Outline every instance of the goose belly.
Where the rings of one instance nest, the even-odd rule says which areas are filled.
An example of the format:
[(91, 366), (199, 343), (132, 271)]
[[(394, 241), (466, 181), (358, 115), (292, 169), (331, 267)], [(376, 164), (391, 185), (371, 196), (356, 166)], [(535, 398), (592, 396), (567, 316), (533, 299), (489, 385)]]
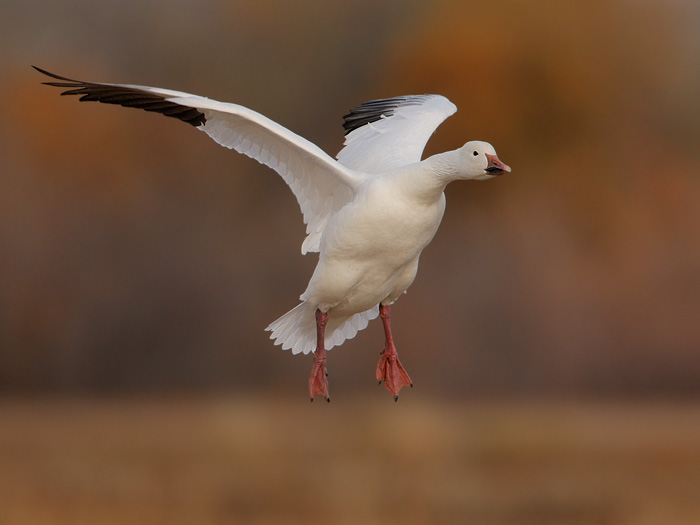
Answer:
[(313, 301), (323, 309), (347, 315), (367, 310), (384, 301), (393, 301), (409, 287), (416, 275), (420, 253), (432, 239), (441, 220), (444, 209), (444, 200), (435, 206), (393, 206), (390, 201), (374, 207), (346, 207), (328, 224), (321, 242), (321, 253), (318, 265), (302, 299)]

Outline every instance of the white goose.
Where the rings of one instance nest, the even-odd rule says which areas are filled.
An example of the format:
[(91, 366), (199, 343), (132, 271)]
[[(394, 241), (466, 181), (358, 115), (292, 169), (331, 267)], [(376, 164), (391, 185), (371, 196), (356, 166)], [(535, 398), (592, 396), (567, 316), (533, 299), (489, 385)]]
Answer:
[(446, 185), (453, 180), (485, 180), (511, 170), (499, 160), (493, 147), (486, 142), (470, 141), (458, 149), (421, 160), (422, 150), (437, 126), (456, 111), (455, 105), (441, 95), (406, 96), (366, 102), (344, 116), (345, 142), (335, 161), (317, 146), (262, 115), (240, 105), (221, 102), (182, 92), (142, 86), (75, 81), (35, 68), (58, 81), (45, 84), (68, 89), (62, 95), (79, 95), (81, 101), (96, 101), (158, 112), (188, 122), (222, 145), (249, 156), (279, 173), (291, 188), (301, 208), (307, 230), (301, 253), (318, 252), (320, 258), (305, 292), (300, 296), (302, 303), (266, 327), (275, 343), (295, 353), (314, 353), (314, 363), (309, 380), (310, 400), (320, 394), (329, 401), (325, 351), (353, 337), (379, 314), (383, 323), (386, 340), (375, 374), (397, 400), (400, 389), (413, 384), (398, 359), (390, 328), (390, 306), (411, 285), (417, 272), (419, 256), (432, 239), (444, 214)]

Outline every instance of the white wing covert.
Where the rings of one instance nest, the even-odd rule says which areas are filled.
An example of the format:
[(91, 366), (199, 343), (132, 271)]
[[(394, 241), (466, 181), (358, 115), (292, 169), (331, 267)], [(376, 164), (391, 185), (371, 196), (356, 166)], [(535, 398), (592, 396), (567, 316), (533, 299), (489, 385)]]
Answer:
[(191, 96), (176, 101), (182, 104), (195, 107), (204, 113), (207, 122), (199, 128), (218, 143), (246, 155), (271, 168), (281, 175), (296, 197), (303, 215), (307, 236), (302, 245), (302, 254), (319, 251), (321, 237), (331, 215), (353, 200), (356, 189), (363, 180), (361, 174), (345, 168), (314, 144), (262, 115), (242, 106), (228, 103), (222, 103), (200, 97)]
[(438, 126), (448, 117), (456, 112), (456, 106), (445, 97), (438, 95), (415, 95), (370, 101), (362, 104), (343, 117), (346, 136), (344, 147), (336, 157), (340, 163), (349, 168), (366, 173), (377, 174), (409, 164), (420, 161), (422, 153), (428, 140)]
[(81, 101), (94, 101), (138, 108), (159, 113), (185, 121), (203, 131), (219, 144), (242, 153), (275, 170), (291, 188), (300, 206), (307, 229), (307, 236), (302, 245), (302, 253), (318, 251), (321, 237), (329, 217), (353, 199), (357, 188), (363, 180), (362, 175), (340, 164), (314, 144), (264, 116), (254, 111), (239, 105), (221, 102), (183, 92), (135, 85), (84, 82), (66, 78), (35, 68), (40, 72), (61, 81), (45, 84), (68, 89), (62, 95), (79, 95)]

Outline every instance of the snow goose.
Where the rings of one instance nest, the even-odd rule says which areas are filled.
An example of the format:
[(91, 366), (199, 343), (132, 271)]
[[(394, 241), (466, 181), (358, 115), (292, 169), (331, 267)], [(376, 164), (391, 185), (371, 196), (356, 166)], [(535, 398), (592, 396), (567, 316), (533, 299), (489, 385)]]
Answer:
[(492, 145), (474, 140), (457, 149), (421, 160), (422, 150), (437, 126), (456, 111), (456, 106), (441, 95), (405, 96), (364, 102), (344, 116), (345, 144), (335, 160), (312, 143), (249, 108), (177, 91), (134, 85), (85, 82), (62, 77), (36, 67), (38, 71), (56, 80), (45, 84), (66, 89), (62, 95), (78, 95), (81, 101), (93, 101), (143, 109), (179, 119), (207, 133), (215, 142), (246, 155), (278, 172), (291, 188), (301, 208), (307, 229), (301, 253), (319, 252), (318, 263), (299, 305), (266, 327), (275, 343), (295, 353), (315, 355), (309, 382), (310, 398), (321, 395), (329, 401), (325, 351), (353, 337), (379, 314), (385, 333), (385, 345), (376, 369), (376, 377), (397, 400), (400, 389), (413, 384), (399, 360), (392, 336), (390, 321), (391, 306), (415, 279), (420, 254), (433, 238), (444, 214), (446, 185), (453, 180), (486, 180), (511, 170), (499, 160)]

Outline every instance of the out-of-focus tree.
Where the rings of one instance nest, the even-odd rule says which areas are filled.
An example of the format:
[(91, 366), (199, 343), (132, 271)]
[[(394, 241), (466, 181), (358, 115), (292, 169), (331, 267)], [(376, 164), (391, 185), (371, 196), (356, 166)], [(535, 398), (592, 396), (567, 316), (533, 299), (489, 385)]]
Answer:
[[(27, 62), (91, 80), (154, 84), (247, 104), (334, 152), (341, 146), (340, 114), (365, 99), (420, 92), (441, 92), (456, 103), (460, 111), (438, 130), (427, 153), (453, 148), (472, 138), (490, 140), (515, 172), (490, 183), (453, 184), (448, 190), (448, 211), (440, 233), (424, 254), (418, 280), (396, 307), (396, 335), (415, 382), (453, 393), (690, 393), (700, 388), (700, 239), (700, 150), (699, 9), (690, 2), (462, 2), (446, 0), (439, 2), (328, 4), (319, 10), (315, 2), (198, 3), (195, 14), (187, 3), (107, 4), (100, 9), (80, 0), (33, 11), (32, 2), (3, 6), (3, 49), (15, 72), (0, 86), (0, 137), (6, 149), (0, 181), (0, 388), (6, 391), (260, 386), (303, 383), (308, 361), (280, 354), (261, 329), (294, 304), (316, 261), (297, 255), (304, 231), (296, 204), (284, 184), (270, 171), (211, 143), (206, 136), (160, 117), (57, 98), (28, 67)], [(370, 372), (382, 338), (374, 326), (331, 356), (341, 384), (357, 386)]]

